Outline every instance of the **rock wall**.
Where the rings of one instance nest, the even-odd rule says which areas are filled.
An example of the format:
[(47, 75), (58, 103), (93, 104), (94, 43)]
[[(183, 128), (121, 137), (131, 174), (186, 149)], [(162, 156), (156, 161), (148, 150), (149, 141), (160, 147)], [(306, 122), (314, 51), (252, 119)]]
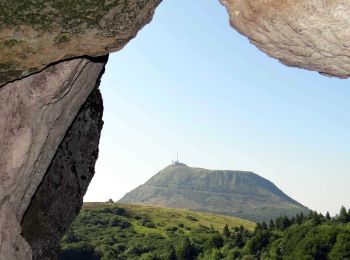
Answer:
[[(100, 114), (91, 107), (85, 107), (71, 128), (71, 132), (66, 135), (67, 130), (72, 123), (82, 105), (98, 83), (106, 62), (106, 57), (98, 58), (111, 52), (119, 50), (134, 37), (141, 28), (151, 20), (155, 9), (162, 0), (94, 0), (80, 1), (50, 0), (46, 1), (38, 0), (5, 0), (0, 2), (0, 167), (0, 259), (31, 259), (32, 255), (37, 259), (57, 257), (57, 251), (50, 252), (52, 248), (57, 248), (57, 241), (79, 209), (88, 184), (92, 178), (96, 159), (100, 128)], [(98, 94), (94, 93), (95, 107), (98, 107)], [(25, 237), (29, 243), (21, 236), (21, 221)], [(55, 153), (64, 136), (66, 137), (57, 153)]]
[(350, 76), (350, 43), (348, 39), (350, 38), (350, 2), (346, 0), (231, 0), (220, 0), (226, 7), (230, 15), (230, 21), (232, 26), (242, 34), (248, 37), (253, 44), (270, 56), (278, 59), (286, 65), (320, 72), (322, 74), (342, 78), (346, 78)]
[(49, 260), (58, 259), (59, 245), (59, 241), (61, 237), (66, 231), (70, 224), (78, 214), (83, 202), (83, 197), (95, 172), (95, 165), (98, 155), (98, 148), (101, 130), (103, 123), (102, 119), (103, 107), (101, 94), (98, 89), (95, 89), (83, 106), (66, 134), (55, 155), (47, 171), (43, 180), (35, 194), (25, 215), (22, 222), (22, 228), (23, 236), (31, 246), (33, 253), (33, 259), (45, 259)]
[(20, 224), (33, 196), (42, 180), (58, 147), (82, 105), (98, 83), (102, 72), (107, 61), (107, 57), (92, 59), (83, 58), (62, 62), (54, 65), (41, 72), (6, 85), (0, 88), (0, 166), (0, 258), (9, 260), (14, 259), (31, 259), (31, 250), (28, 244), (22, 237)]

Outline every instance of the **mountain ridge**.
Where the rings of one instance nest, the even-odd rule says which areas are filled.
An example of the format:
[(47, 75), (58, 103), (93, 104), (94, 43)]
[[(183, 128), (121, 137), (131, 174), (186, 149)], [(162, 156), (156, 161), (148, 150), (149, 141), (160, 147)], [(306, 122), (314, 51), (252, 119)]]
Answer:
[(255, 173), (248, 171), (216, 170), (210, 170), (202, 168), (193, 168), (183, 164), (174, 164), (168, 166), (150, 178), (146, 183), (127, 193), (119, 202), (125, 203), (151, 205), (178, 208), (187, 208), (200, 211), (220, 213), (221, 214), (239, 217), (254, 221), (268, 220), (275, 217), (282, 215), (292, 216), (300, 212), (306, 213), (308, 209), (300, 203), (291, 198), (271, 182)]

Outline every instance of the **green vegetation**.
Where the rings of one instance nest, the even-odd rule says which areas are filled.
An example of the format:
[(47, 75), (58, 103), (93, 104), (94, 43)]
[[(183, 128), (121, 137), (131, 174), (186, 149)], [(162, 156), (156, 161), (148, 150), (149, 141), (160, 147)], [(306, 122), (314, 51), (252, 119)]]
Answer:
[(350, 212), (343, 207), (338, 215), (333, 218), (311, 211), (306, 215), (301, 213), (294, 217), (290, 218), (283, 216), (269, 222), (268, 224), (264, 222), (257, 224), (253, 230), (254, 224), (240, 219), (183, 210), (109, 203), (101, 204), (86, 204), (71, 229), (62, 240), (61, 247), (61, 260), (78, 259), (181, 259), (206, 259), (210, 260), (223, 259), (313, 259), (317, 260), (330, 259), (350, 259)]
[(129, 204), (140, 204), (151, 205), (174, 208), (186, 208), (206, 212), (213, 212), (225, 215), (229, 215), (257, 222), (270, 220), (279, 216), (284, 215), (291, 217), (301, 212), (307, 215), (308, 209), (288, 196), (279, 189), (271, 182), (254, 173), (250, 172), (219, 170), (211, 170), (189, 167), (183, 164), (175, 164), (167, 167), (159, 172), (144, 184), (138, 187), (124, 196), (119, 202)]
[[(0, 1), (0, 26), (5, 27), (21, 25), (27, 25), (38, 29), (47, 30), (58, 30), (66, 32), (75, 33), (83, 31), (87, 28), (98, 28), (101, 20), (109, 11), (119, 5), (120, 12), (119, 17), (124, 16), (126, 12), (128, 15), (132, 14), (131, 10), (135, 5), (132, 6), (128, 1), (114, 0), (83, 0), (26, 0), (14, 0), (12, 1)], [(141, 8), (147, 4), (147, 1), (143, 1), (136, 7)], [(105, 28), (110, 31), (112, 28)]]
[(65, 34), (60, 34), (56, 36), (54, 40), (55, 40), (55, 42), (59, 44), (60, 43), (66, 42), (69, 41), (69, 35)]
[(20, 43), (19, 42), (19, 41), (15, 39), (9, 39), (11, 40), (7, 40), (2, 43), (3, 45), (10, 48)]
[(63, 237), (61, 245), (61, 259), (156, 259), (187, 259), (191, 256), (199, 256), (204, 249), (202, 243), (208, 243), (205, 247), (220, 246), (224, 243), (221, 233), (227, 223), (229, 229), (239, 227), (246, 232), (254, 230), (255, 224), (251, 222), (237, 218), (212, 214), (188, 211), (189, 210), (160, 208), (147, 206), (117, 204), (111, 203), (86, 203), (68, 233)]
[[(23, 72), (21, 66), (16, 62), (14, 62), (10, 61), (12, 62), (0, 63), (0, 83), (3, 82), (7, 81), (8, 79), (21, 77)], [(13, 44), (15, 43), (13, 42), (10, 43)], [(13, 45), (10, 47), (15, 46)]]

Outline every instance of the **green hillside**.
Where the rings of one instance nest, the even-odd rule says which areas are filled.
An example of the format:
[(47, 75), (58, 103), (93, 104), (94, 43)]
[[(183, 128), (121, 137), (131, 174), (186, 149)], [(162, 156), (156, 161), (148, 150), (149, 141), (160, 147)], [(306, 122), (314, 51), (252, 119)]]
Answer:
[(61, 246), (62, 251), (61, 258), (65, 260), (72, 259), (99, 259), (98, 255), (106, 257), (103, 259), (141, 259), (157, 259), (155, 258), (146, 258), (152, 255), (158, 255), (164, 257), (159, 259), (168, 259), (172, 253), (174, 245), (183, 243), (183, 239), (193, 234), (210, 233), (216, 234), (223, 229), (226, 224), (231, 228), (237, 227), (241, 226), (248, 230), (254, 230), (255, 223), (233, 217), (197, 212), (180, 209), (173, 209), (144, 206), (109, 203), (85, 203), (79, 215), (72, 225), (70, 230), (63, 239)]
[(237, 217), (257, 222), (274, 218), (281, 215), (293, 216), (301, 212), (307, 213), (308, 209), (288, 196), (279, 189), (271, 182), (252, 172), (220, 170), (210, 170), (199, 168), (194, 168), (178, 163), (167, 167), (159, 172), (143, 185), (126, 194), (119, 202), (131, 204), (141, 204), (175, 208), (185, 208), (207, 212), (213, 212)]
[(137, 259), (146, 260), (230, 260), (235, 259), (244, 260), (283, 260), (329, 260), (350, 259), (350, 212), (343, 208), (337, 216), (333, 218), (310, 211), (307, 215), (299, 214), (292, 218), (283, 216), (267, 223), (255, 224), (239, 219), (217, 215), (173, 209), (119, 204), (90, 203), (85, 205), (68, 232), (61, 241), (61, 249), (60, 260), (112, 260), (116, 259), (121, 260)]

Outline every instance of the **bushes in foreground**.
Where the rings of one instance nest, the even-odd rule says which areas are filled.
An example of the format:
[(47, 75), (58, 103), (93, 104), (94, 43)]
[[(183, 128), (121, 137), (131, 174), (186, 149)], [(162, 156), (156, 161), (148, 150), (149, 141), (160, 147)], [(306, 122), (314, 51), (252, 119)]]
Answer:
[(175, 224), (170, 221), (164, 225), (156, 225), (148, 218), (130, 215), (122, 209), (117, 210), (109, 207), (108, 209), (83, 209), (79, 216), (73, 224), (71, 229), (63, 239), (61, 245), (61, 260), (80, 259), (174, 259), (287, 259), (350, 259), (350, 213), (343, 206), (337, 216), (333, 217), (312, 211), (307, 215), (301, 213), (292, 218), (282, 216), (267, 223), (263, 222), (257, 224), (255, 230), (250, 231), (240, 226), (231, 228), (227, 225), (221, 230), (216, 230), (211, 226), (199, 225), (195, 228), (188, 228), (186, 223)]

